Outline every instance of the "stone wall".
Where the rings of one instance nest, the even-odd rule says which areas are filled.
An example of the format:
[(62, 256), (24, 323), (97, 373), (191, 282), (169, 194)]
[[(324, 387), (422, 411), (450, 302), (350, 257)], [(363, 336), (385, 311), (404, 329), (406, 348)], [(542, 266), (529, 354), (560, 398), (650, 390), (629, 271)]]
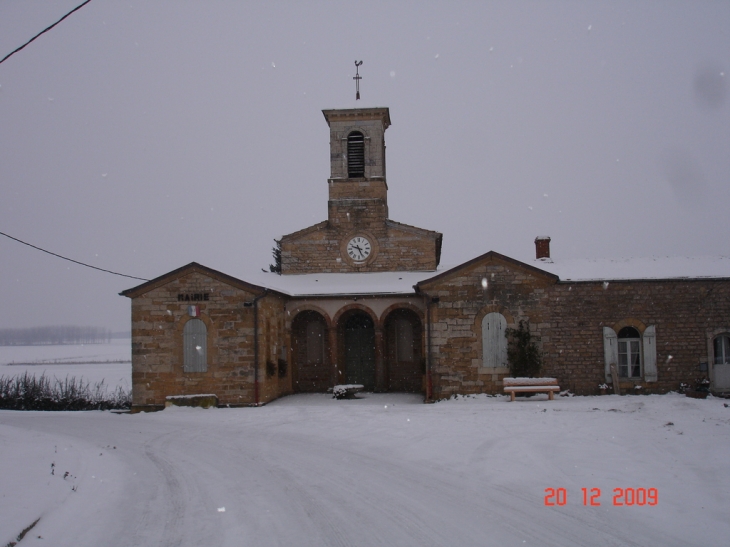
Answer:
[(453, 394), (486, 393), (498, 393), (501, 389), (501, 379), (508, 375), (508, 368), (488, 368), (483, 366), (482, 341), (482, 320), (489, 312), (498, 312), (505, 316), (509, 327), (515, 327), (520, 319), (529, 319), (535, 335), (540, 335), (547, 317), (547, 302), (549, 286), (555, 282), (555, 278), (523, 267), (514, 261), (505, 261), (498, 258), (488, 258), (467, 266), (455, 273), (419, 285), (426, 294), (439, 300), (437, 304), (431, 304), (431, 346), (433, 397), (437, 399), (449, 397)]
[(444, 398), (456, 393), (502, 393), (502, 379), (509, 374), (508, 369), (483, 368), (481, 322), (487, 313), (495, 311), (506, 317), (509, 327), (516, 327), (520, 320), (528, 320), (544, 356), (544, 375), (556, 377), (562, 387), (578, 394), (598, 394), (600, 384), (606, 382), (603, 339), (603, 326), (611, 327), (617, 332), (624, 326), (636, 326), (641, 333), (648, 326), (655, 326), (658, 380), (650, 383), (641, 378), (621, 381), (621, 391), (637, 392), (634, 387), (639, 384), (641, 393), (662, 393), (679, 388), (680, 382), (691, 384), (705, 373), (699, 371), (699, 362), (711, 363), (711, 341), (713, 333), (723, 330), (730, 331), (730, 280), (678, 280), (591, 282), (560, 282), (553, 276), (492, 253), (485, 258), (471, 263), (453, 273), (419, 285), (426, 294), (440, 300), (432, 305), (431, 351), (434, 398)]
[(636, 384), (641, 386), (641, 392), (661, 393), (678, 389), (681, 382), (693, 384), (696, 379), (708, 373), (700, 373), (699, 364), (703, 362), (711, 364), (709, 343), (715, 330), (730, 330), (730, 280), (695, 279), (687, 280), (589, 282), (580, 283), (560, 282), (549, 290), (549, 318), (543, 341), (547, 370), (553, 375), (561, 379), (561, 385), (579, 393), (598, 393), (598, 384), (605, 381), (603, 344), (603, 326), (611, 327), (616, 333), (624, 326), (635, 326), (640, 332), (652, 325), (656, 327), (657, 382), (646, 382), (642, 380), (621, 380), (621, 391), (634, 391)]
[[(141, 295), (132, 298), (132, 366), (133, 406), (136, 410), (161, 407), (169, 395), (216, 394), (221, 405), (247, 405), (256, 402), (254, 375), (254, 309), (244, 304), (253, 302), (256, 293), (232, 286), (198, 271), (191, 271), (155, 287)], [(268, 295), (258, 302), (260, 315), (259, 328), (259, 402), (265, 402), (290, 391), (290, 374), (281, 379), (276, 375), (272, 378), (266, 374), (266, 362), (280, 353), (283, 325), (283, 301), (277, 295)], [(207, 326), (207, 372), (184, 372), (183, 367), (183, 329), (186, 322), (192, 318), (188, 308), (193, 305), (199, 307), (199, 318)]]
[[(355, 208), (349, 208), (353, 221), (356, 217), (358, 222), (321, 223), (305, 230), (285, 236), (281, 239), (282, 258), (282, 274), (367, 272), (382, 271), (424, 271), (435, 270), (440, 259), (441, 234), (387, 220), (380, 220), (376, 215), (368, 216), (373, 210), (364, 209), (360, 215)], [(348, 240), (355, 235), (366, 235), (373, 245), (372, 259), (359, 266), (349, 261), (344, 248)]]

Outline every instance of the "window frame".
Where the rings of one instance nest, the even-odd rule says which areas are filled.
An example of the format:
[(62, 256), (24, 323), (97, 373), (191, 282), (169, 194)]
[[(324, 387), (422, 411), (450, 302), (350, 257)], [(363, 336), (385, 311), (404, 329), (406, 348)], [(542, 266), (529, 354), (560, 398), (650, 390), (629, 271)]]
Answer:
[[(346, 165), (348, 178), (365, 178), (366, 162), (366, 152), (365, 147), (366, 135), (361, 131), (355, 130), (348, 133), (346, 140), (346, 148), (347, 158)], [(357, 157), (361, 158), (361, 163), (356, 164)], [(355, 170), (354, 167), (361, 167), (361, 170)]]
[[(604, 363), (605, 367), (604, 372), (605, 382), (612, 382), (612, 377), (610, 368), (611, 364), (615, 364), (619, 376), (618, 381), (633, 381), (654, 382), (658, 381), (658, 372), (656, 350), (656, 325), (647, 326), (632, 320), (625, 320), (615, 325), (619, 333), (626, 327), (630, 327), (639, 333), (639, 376), (622, 376), (619, 361), (619, 341), (623, 342), (636, 341), (637, 337), (623, 337), (619, 339), (613, 327), (603, 326)], [(625, 366), (631, 366), (628, 362)]]
[[(497, 311), (493, 311), (484, 315), (481, 322), (482, 362), (482, 367), (492, 370), (505, 369), (509, 367), (507, 359), (507, 350), (508, 342), (505, 334), (508, 324), (506, 317), (501, 313)], [(499, 332), (495, 335), (488, 334), (491, 329), (490, 327), (492, 318), (497, 321), (501, 334)], [(497, 347), (493, 348), (492, 339), (497, 340)]]
[(204, 373), (208, 371), (208, 338), (209, 334), (207, 325), (201, 318), (191, 318), (183, 324), (182, 335), (183, 357), (183, 373)]
[[(715, 335), (712, 339), (713, 357), (712, 361), (714, 365), (723, 365), (730, 364), (730, 333), (722, 332)], [(725, 354), (720, 356), (722, 360), (718, 360), (718, 341), (720, 341), (720, 353)]]

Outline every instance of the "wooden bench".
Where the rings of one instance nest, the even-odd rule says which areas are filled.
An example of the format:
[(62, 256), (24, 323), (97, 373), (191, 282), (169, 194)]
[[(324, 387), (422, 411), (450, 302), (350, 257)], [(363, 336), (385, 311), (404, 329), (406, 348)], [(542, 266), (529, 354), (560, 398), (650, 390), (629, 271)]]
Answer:
[(515, 393), (548, 393), (549, 401), (554, 399), (553, 393), (560, 391), (556, 378), (503, 378), (504, 391), (511, 394), (510, 402), (515, 400)]

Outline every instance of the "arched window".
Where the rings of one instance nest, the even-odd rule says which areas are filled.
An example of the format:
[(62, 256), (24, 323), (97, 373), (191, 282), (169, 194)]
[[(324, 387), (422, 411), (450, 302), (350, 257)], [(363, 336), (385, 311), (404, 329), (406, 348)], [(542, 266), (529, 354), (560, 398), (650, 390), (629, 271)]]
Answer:
[(183, 332), (183, 364), (184, 372), (207, 372), (207, 329), (205, 323), (199, 319), (191, 319), (184, 325)]
[(618, 365), (618, 377), (623, 378), (642, 379), (647, 382), (657, 382), (658, 376), (656, 346), (656, 329), (654, 325), (646, 326), (642, 334), (637, 328), (629, 326), (620, 329), (618, 335), (611, 327), (603, 326), (603, 333), (605, 364), (605, 382), (612, 382), (611, 365)]
[(623, 327), (618, 334), (618, 357), (619, 377), (626, 378), (637, 378), (641, 377), (641, 336), (637, 329), (633, 327)]
[(362, 133), (358, 131), (354, 131), (349, 134), (347, 140), (348, 178), (360, 178), (365, 176), (365, 162), (364, 137)]
[(730, 364), (730, 335), (726, 334), (718, 335), (714, 340), (714, 364), (717, 365)]
[(507, 326), (505, 317), (499, 313), (495, 312), (490, 312), (482, 320), (483, 361), (483, 367), (495, 368), (500, 367), (507, 367), (507, 340), (505, 333)]

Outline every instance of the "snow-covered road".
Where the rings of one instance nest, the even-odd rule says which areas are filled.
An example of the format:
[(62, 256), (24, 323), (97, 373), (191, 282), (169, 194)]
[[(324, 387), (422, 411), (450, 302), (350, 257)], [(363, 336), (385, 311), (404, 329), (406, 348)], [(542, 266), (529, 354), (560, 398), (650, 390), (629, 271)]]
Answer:
[[(21, 530), (40, 517), (20, 545), (56, 546), (284, 546), (450, 545), (671, 546), (723, 544), (730, 535), (730, 411), (721, 400), (696, 401), (679, 396), (587, 397), (542, 401), (515, 401), (487, 397), (422, 405), (418, 396), (370, 395), (360, 401), (336, 401), (321, 395), (298, 395), (255, 409), (170, 409), (154, 414), (0, 412), (0, 546), (15, 538)], [(658, 489), (658, 505), (613, 505), (614, 488)], [(545, 506), (545, 488), (565, 488), (566, 505)], [(598, 508), (583, 505), (582, 488), (601, 488)]]

